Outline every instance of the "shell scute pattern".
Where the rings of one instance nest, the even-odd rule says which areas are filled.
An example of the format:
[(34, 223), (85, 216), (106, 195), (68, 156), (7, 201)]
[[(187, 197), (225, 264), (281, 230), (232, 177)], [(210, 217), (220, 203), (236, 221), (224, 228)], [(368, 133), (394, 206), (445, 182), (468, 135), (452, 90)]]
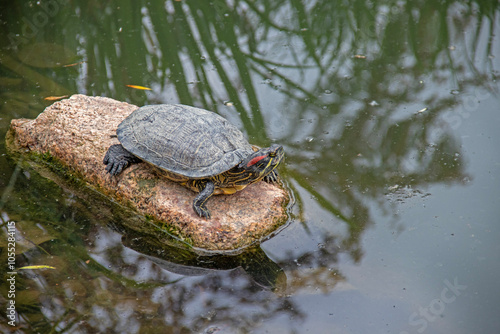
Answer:
[(168, 171), (192, 178), (203, 178), (219, 174), (233, 167), (249, 154), (253, 152), (252, 148), (238, 129), (223, 118), (214, 113), (194, 107), (179, 105), (164, 105), (162, 106), (146, 106), (137, 110), (118, 127), (117, 136), (124, 148), (140, 158), (150, 163)]

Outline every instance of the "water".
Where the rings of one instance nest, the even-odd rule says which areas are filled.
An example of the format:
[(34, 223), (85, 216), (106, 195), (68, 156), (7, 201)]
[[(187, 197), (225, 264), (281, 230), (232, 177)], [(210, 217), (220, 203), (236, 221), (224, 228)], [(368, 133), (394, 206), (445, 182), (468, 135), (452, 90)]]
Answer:
[[(16, 266), (47, 265), (57, 269), (17, 270), (14, 298), (10, 298), (10, 274), (2, 274), (0, 331), (10, 331), (7, 304), (14, 299), (17, 315), (14, 329), (21, 333), (150, 333), (496, 333), (500, 327), (499, 261), (500, 139), (499, 55), (500, 13), (497, 1), (386, 1), (346, 3), (339, 1), (148, 1), (101, 2), (54, 0), (0, 3), (0, 179), (2, 230), (0, 241), (2, 266), (8, 267), (8, 222), (14, 222), (16, 230)], [(105, 96), (139, 105), (159, 103), (183, 103), (216, 111), (240, 127), (255, 145), (283, 144), (287, 162), (280, 171), (294, 199), (287, 228), (260, 246), (236, 257), (201, 257), (126, 230), (122, 220), (141, 219), (77, 185), (69, 184), (51, 172), (7, 154), (4, 138), (12, 118), (35, 118), (50, 102), (43, 98), (77, 93)], [(125, 85), (148, 86), (152, 91), (136, 90)]]

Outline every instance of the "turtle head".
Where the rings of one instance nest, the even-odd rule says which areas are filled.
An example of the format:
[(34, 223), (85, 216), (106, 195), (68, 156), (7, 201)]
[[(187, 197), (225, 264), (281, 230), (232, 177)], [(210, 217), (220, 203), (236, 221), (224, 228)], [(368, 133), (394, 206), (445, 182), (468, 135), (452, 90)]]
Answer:
[(240, 163), (239, 167), (252, 174), (254, 174), (256, 179), (262, 178), (274, 170), (281, 162), (284, 158), (284, 151), (282, 146), (274, 144), (267, 148), (263, 148), (251, 154), (245, 159)]

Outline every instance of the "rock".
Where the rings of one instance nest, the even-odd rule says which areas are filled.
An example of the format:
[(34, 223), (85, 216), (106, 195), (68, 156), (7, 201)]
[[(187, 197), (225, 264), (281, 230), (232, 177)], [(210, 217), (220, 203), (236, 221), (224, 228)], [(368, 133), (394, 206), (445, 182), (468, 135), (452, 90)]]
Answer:
[(198, 217), (192, 209), (192, 203), (195, 193), (163, 177), (160, 170), (145, 163), (134, 164), (117, 177), (112, 177), (106, 173), (102, 160), (109, 146), (118, 143), (115, 133), (118, 124), (137, 107), (133, 105), (108, 98), (73, 95), (68, 99), (57, 102), (47, 108), (35, 120), (15, 119), (11, 121), (11, 133), (15, 150), (49, 154), (78, 175), (90, 186), (122, 203), (133, 207), (142, 214), (152, 216), (159, 222), (165, 223), (169, 232), (195, 249), (211, 252), (233, 251), (240, 250), (258, 242), (271, 234), (286, 221), (287, 216), (285, 207), (288, 201), (287, 193), (280, 187), (262, 182), (255, 183), (232, 195), (223, 195), (213, 196), (207, 203), (213, 217), (209, 220)]

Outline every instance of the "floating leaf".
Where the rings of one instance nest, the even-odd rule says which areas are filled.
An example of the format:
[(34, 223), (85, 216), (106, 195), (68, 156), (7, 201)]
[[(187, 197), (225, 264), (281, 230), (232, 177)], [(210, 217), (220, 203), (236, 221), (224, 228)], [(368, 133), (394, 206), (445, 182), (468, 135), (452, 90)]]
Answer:
[(79, 62), (65, 65), (61, 66), (63, 67), (69, 67), (76, 66), (81, 64), (86, 63), (86, 61), (83, 61)]
[(55, 267), (46, 265), (31, 265), (29, 266), (25, 266), (17, 269), (20, 269), (18, 270), (25, 269), (56, 269)]
[(366, 56), (362, 55), (354, 55), (354, 58), (359, 59), (366, 59)]
[(128, 87), (141, 90), (152, 90), (152, 89), (147, 87), (135, 85), (125, 85)]
[(62, 96), (53, 96), (45, 97), (44, 100), (51, 101), (59, 100), (65, 98), (66, 98), (70, 95), (64, 95)]

